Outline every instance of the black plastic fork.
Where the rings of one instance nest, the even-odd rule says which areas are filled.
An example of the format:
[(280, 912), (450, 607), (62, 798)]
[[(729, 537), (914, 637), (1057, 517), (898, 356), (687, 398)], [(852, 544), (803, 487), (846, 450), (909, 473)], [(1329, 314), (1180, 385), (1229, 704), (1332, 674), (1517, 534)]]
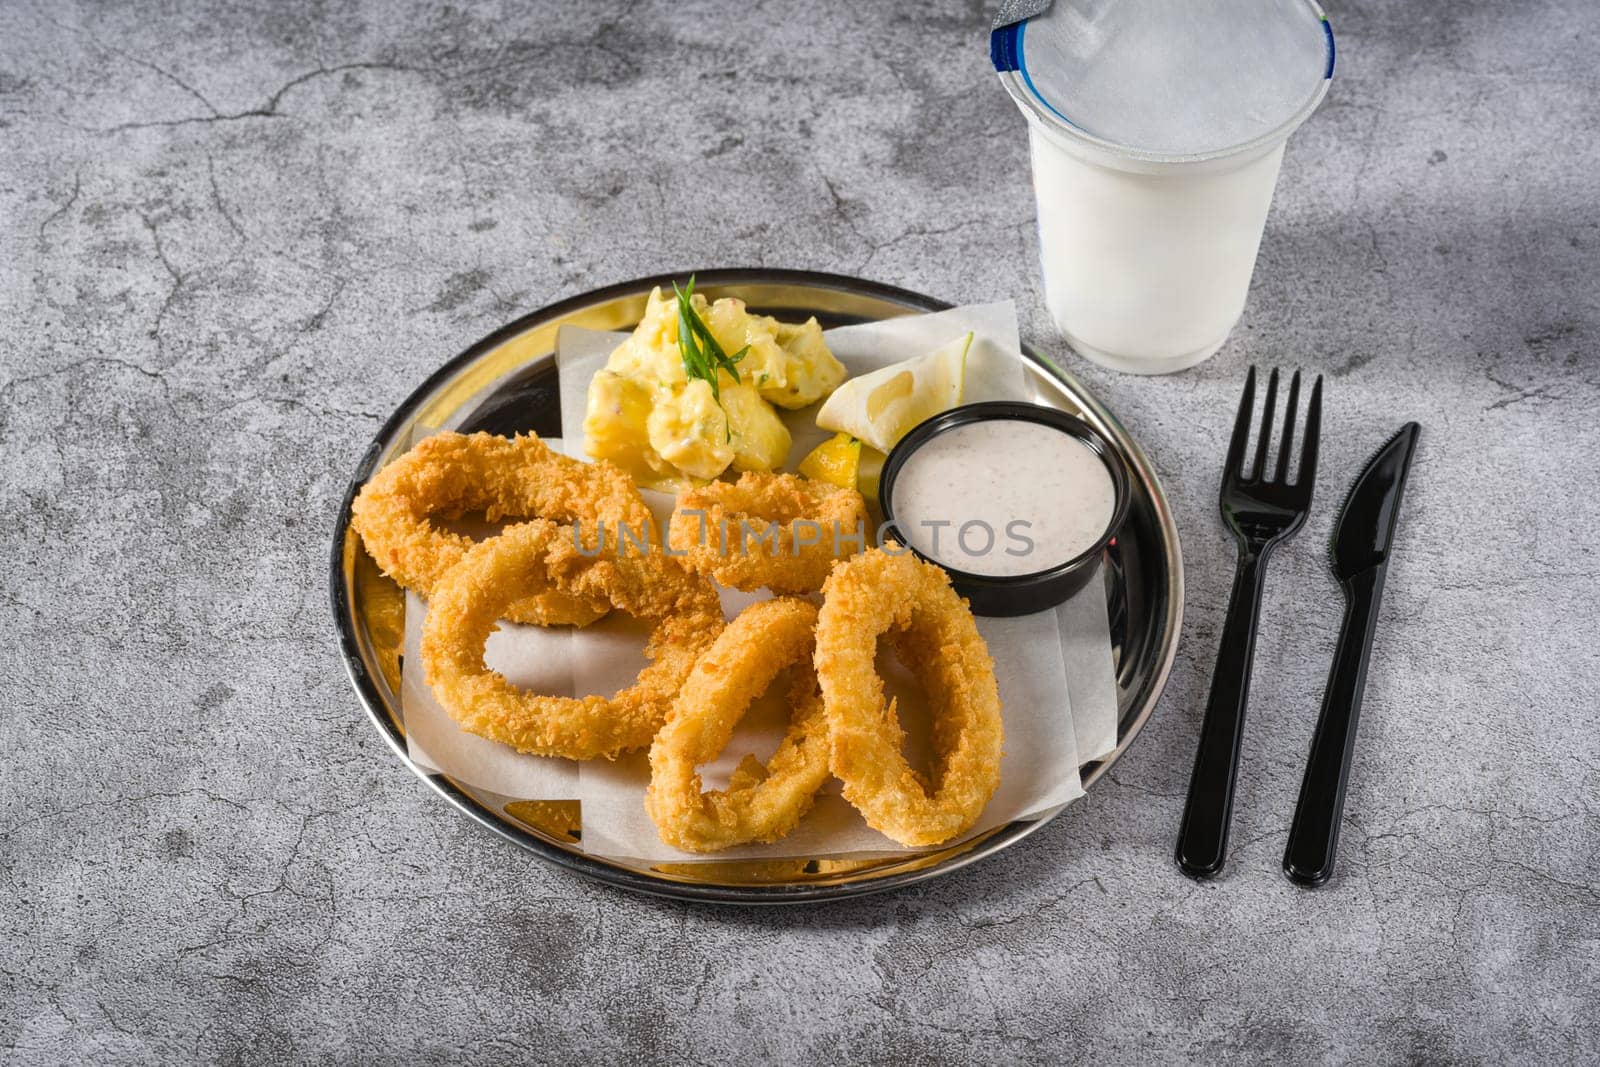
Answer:
[(1275, 368), (1269, 377), (1254, 462), (1247, 472), (1244, 463), (1254, 412), (1256, 370), (1252, 367), (1247, 377), (1226, 460), (1220, 497), (1221, 516), (1240, 546), (1238, 563), (1176, 850), (1176, 861), (1185, 872), (1196, 877), (1214, 877), (1224, 866), (1266, 562), (1272, 551), (1301, 528), (1312, 503), (1320, 430), (1322, 379), (1319, 374), (1311, 391), (1295, 481), (1286, 480), (1300, 395), (1300, 373), (1296, 371), (1291, 379), (1275, 470), (1269, 475), (1266, 467), (1276, 408), (1279, 373)]

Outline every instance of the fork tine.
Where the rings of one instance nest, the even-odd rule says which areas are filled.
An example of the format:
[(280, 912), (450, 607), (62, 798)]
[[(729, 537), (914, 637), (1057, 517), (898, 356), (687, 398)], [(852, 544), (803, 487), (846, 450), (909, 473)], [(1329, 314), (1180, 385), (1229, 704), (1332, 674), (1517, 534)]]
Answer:
[(1279, 449), (1274, 480), (1280, 484), (1285, 484), (1289, 458), (1295, 442), (1294, 433), (1296, 423), (1301, 377), (1300, 371), (1296, 370), (1292, 376), (1286, 406), (1284, 423), (1280, 438)]
[(1308, 491), (1314, 482), (1316, 472), (1319, 442), (1322, 390), (1323, 377), (1319, 374), (1314, 383), (1307, 412), (1306, 427), (1299, 470), (1295, 485), (1305, 487)]
[(1241, 397), (1240, 403), (1224, 468), (1224, 478), (1236, 478), (1242, 476), (1242, 463), (1252, 418), (1256, 376), (1256, 368), (1251, 366)]
[(1266, 476), (1266, 461), (1274, 423), (1279, 372), (1275, 367), (1269, 377), (1264, 405), (1263, 418), (1260, 429), (1252, 476), (1257, 481), (1263, 481)]

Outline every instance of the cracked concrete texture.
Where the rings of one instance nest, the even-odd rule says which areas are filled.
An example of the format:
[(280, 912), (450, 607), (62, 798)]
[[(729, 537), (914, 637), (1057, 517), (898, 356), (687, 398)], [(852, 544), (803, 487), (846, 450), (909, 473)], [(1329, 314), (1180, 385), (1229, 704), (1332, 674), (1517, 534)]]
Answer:
[[(1249, 1060), (1564, 1062), (1600, 1057), (1600, 760), (1594, 408), (1600, 403), (1600, 81), (1593, 64), (1600, 16), (1584, 2), (1330, 3), (1341, 63), (1329, 101), (1291, 144), (1245, 319), (1217, 359), (1175, 378), (1137, 381), (1088, 367), (1057, 343), (1040, 302), (1023, 123), (986, 66), (984, 4), (562, 4), (108, 4), (18, 0), (0, 7), (0, 411), (0, 740), (9, 759), (0, 781), (0, 1050), (10, 1062), (257, 1061), (777, 1061), (996, 1062)], [(1089, 799), (1007, 854), (913, 891), (805, 911), (722, 911), (626, 896), (552, 870), (462, 821), (393, 761), (357, 706), (339, 667), (323, 582), (326, 540), (345, 481), (383, 416), (441, 361), (515, 314), (587, 288), (658, 271), (750, 263), (857, 273), (961, 302), (1015, 296), (1027, 337), (1058, 353), (1139, 435), (1166, 483), (1184, 536), (1190, 600), (1176, 672), (1147, 734)], [(1269, 576), (1229, 870), (1213, 885), (1183, 880), (1169, 859), (1232, 564), (1213, 506), (1221, 451), (1247, 364), (1297, 364), (1329, 373), (1321, 505)], [(1312, 895), (1286, 884), (1277, 866), (1335, 634), (1338, 600), (1321, 558), (1337, 495), (1362, 459), (1407, 417), (1425, 425), (1372, 668), (1337, 882)]]

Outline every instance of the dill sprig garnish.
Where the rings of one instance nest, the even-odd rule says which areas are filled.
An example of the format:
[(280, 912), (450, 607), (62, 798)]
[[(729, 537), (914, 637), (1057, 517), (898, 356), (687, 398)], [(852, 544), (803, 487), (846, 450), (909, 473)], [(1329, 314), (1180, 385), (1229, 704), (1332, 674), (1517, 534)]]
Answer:
[(740, 382), (737, 365), (748, 354), (749, 346), (744, 346), (731, 356), (727, 354), (693, 306), (691, 299), (694, 289), (695, 276), (691, 275), (687, 285), (681, 290), (674, 281), (673, 286), (677, 300), (678, 340), (682, 364), (689, 379), (699, 378), (708, 382), (720, 407), (719, 371), (726, 371), (735, 382)]

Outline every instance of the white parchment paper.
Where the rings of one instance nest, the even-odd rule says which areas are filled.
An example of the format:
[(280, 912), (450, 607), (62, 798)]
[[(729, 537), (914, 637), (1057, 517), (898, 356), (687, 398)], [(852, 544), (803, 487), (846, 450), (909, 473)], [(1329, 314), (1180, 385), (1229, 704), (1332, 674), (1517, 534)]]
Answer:
[[(582, 762), (521, 755), (460, 730), (433, 698), (423, 680), (417, 652), (425, 603), (408, 595), (403, 705), (411, 756), (418, 764), (503, 796), (541, 800), (578, 799), (582, 804), (582, 847), (597, 855), (653, 862), (800, 856), (855, 856), (906, 851), (867, 826), (831, 782), (798, 828), (780, 842), (731, 850), (710, 857), (685, 854), (662, 843), (642, 804), (649, 771), (643, 752), (615, 760)], [(1041, 817), (1083, 795), (1078, 767), (1114, 748), (1117, 712), (1103, 585), (1098, 580), (1057, 610), (1018, 618), (977, 620), (996, 663), (1006, 734), (1000, 788), (971, 834), (1014, 820)], [(854, 375), (930, 351), (970, 330), (976, 335), (968, 362), (965, 400), (1028, 399), (1013, 305), (1006, 301), (835, 329), (825, 333), (829, 346)], [(618, 612), (583, 630), (502, 625), (486, 647), (486, 662), (516, 684), (554, 694), (613, 693), (629, 685), (643, 664), (644, 627)], [(572, 437), (560, 446), (582, 459), (580, 436), (588, 381), (624, 336), (565, 327), (558, 338), (562, 423)], [(786, 710), (775, 695), (753, 707), (720, 760), (701, 770), (709, 788), (719, 786), (746, 752), (764, 758), (775, 749), (786, 727)], [(913, 753), (920, 742), (916, 726), (926, 720), (921, 691), (889, 656), (879, 660), (888, 692), (898, 699)], [(795, 463), (829, 435), (814, 426), (814, 408), (784, 415), (795, 441), (789, 457)], [(725, 591), (724, 608), (729, 617), (762, 595)], [(645, 492), (659, 518), (671, 513), (671, 496)]]

